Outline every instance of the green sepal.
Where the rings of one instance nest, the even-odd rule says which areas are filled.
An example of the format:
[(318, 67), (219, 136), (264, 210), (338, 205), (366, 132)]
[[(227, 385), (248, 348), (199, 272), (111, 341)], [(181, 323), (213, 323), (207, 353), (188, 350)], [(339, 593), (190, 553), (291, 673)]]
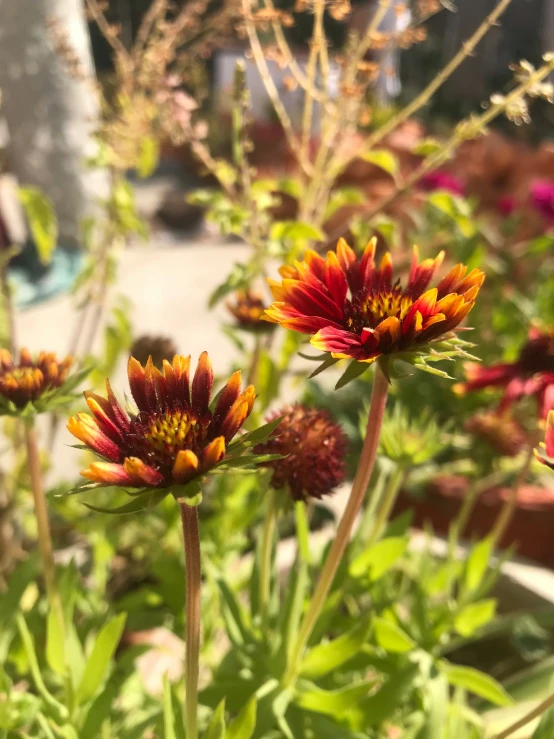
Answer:
[(153, 508), (171, 492), (169, 488), (157, 489), (155, 488), (134, 497), (130, 502), (118, 507), (111, 509), (94, 506), (85, 502), (84, 504), (87, 508), (95, 512), (100, 513), (116, 515), (125, 515), (134, 513)]
[(173, 485), (170, 490), (172, 494), (179, 503), (183, 503), (190, 507), (198, 507), (202, 501), (202, 495), (200, 482), (197, 478), (184, 485)]
[(309, 380), (317, 376), (327, 369), (334, 365), (340, 360), (331, 356), (332, 355), (328, 354), (322, 363), (309, 375)]

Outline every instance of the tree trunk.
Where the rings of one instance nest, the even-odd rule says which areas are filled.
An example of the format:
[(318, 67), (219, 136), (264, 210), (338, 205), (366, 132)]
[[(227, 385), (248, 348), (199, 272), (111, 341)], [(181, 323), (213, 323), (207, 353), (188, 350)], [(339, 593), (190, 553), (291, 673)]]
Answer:
[[(108, 182), (105, 172), (87, 169), (84, 160), (95, 152), (95, 142), (91, 135), (97, 126), (99, 112), (97, 96), (93, 89), (94, 72), (87, 25), (81, 0), (0, 0), (0, 89), (2, 93), (1, 114), (6, 118), (9, 134), (8, 162), (20, 185), (36, 186), (52, 200), (59, 222), (60, 243), (71, 246), (79, 243), (82, 218), (94, 212), (95, 200), (106, 195)], [(56, 54), (52, 31), (47, 23), (55, 20), (66, 37), (86, 79), (75, 78), (64, 60)]]

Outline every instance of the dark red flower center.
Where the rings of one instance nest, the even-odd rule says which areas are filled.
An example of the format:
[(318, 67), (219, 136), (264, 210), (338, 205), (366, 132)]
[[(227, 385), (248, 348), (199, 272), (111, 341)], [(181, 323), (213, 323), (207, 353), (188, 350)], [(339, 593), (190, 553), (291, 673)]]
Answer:
[(132, 420), (129, 434), (132, 441), (132, 449), (126, 456), (137, 456), (150, 464), (154, 464), (162, 470), (169, 470), (173, 467), (177, 454), (181, 450), (190, 450), (197, 453), (208, 443), (207, 435), (211, 417), (200, 419), (189, 410), (172, 409), (166, 411), (162, 414), (141, 414)]
[(382, 289), (374, 289), (369, 292), (360, 291), (353, 296), (351, 300), (347, 300), (345, 308), (346, 323), (345, 328), (360, 335), (363, 328), (375, 328), (385, 319), (392, 316), (401, 320), (405, 317), (413, 303), (413, 298), (403, 292), (398, 281), (392, 288)]

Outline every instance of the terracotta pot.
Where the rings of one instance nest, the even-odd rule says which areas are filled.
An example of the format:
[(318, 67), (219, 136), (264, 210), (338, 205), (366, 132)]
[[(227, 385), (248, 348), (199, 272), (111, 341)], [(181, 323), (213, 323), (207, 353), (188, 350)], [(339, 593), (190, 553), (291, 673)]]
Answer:
[[(540, 487), (536, 485), (526, 485), (521, 488), (515, 513), (500, 542), (500, 549), (515, 546), (518, 555), (524, 556), (546, 565), (554, 565), (554, 490)], [(424, 499), (417, 499), (403, 490), (399, 496), (393, 515), (397, 515), (409, 509), (414, 512), (413, 525), (419, 529), (425, 522), (429, 522), (437, 534), (446, 535), (451, 523), (459, 512), (462, 502), (469, 489), (469, 483), (465, 478), (458, 476), (439, 476), (430, 483)], [(481, 495), (476, 503), (463, 536), (467, 539), (480, 539), (486, 536), (492, 529), (504, 502), (511, 495), (511, 488), (492, 488)]]

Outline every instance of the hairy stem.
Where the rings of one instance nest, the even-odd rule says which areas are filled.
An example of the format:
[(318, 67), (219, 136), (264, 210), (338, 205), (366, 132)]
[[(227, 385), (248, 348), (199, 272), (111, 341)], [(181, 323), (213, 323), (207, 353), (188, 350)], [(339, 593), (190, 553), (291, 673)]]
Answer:
[(183, 532), (185, 555), (186, 577), (186, 636), (185, 677), (186, 699), (185, 713), (186, 733), (187, 739), (198, 739), (197, 716), (200, 637), (201, 568), (201, 562), (198, 517), (197, 507), (188, 506), (185, 502), (179, 501)]
[(326, 560), (308, 610), (303, 619), (291, 656), (284, 682), (289, 685), (295, 678), (305, 648), (324, 605), (343, 555), (347, 547), (356, 518), (360, 510), (374, 466), (388, 391), (388, 382), (378, 366), (376, 367), (366, 434), (357, 470), (348, 502), (338, 527), (336, 535)]

